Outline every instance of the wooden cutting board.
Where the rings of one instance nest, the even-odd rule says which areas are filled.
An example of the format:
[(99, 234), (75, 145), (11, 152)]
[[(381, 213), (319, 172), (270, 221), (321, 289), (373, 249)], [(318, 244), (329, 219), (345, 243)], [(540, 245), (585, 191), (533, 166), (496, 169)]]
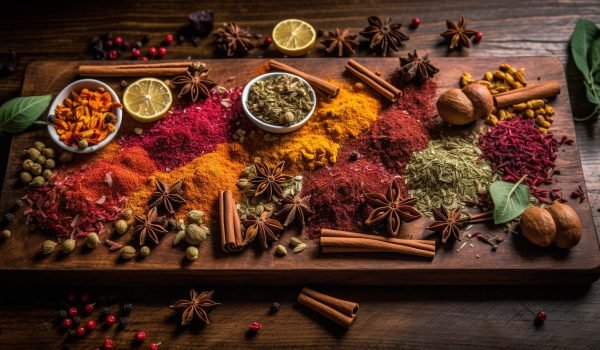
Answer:
[[(588, 201), (569, 201), (580, 217), (584, 231), (580, 243), (569, 251), (537, 248), (520, 236), (510, 234), (495, 253), (487, 244), (476, 241), (456, 252), (459, 245), (439, 247), (433, 260), (389, 254), (355, 255), (321, 255), (316, 241), (308, 241), (309, 248), (300, 254), (289, 254), (282, 258), (274, 256), (274, 248), (262, 252), (250, 248), (240, 254), (223, 254), (219, 248), (218, 235), (214, 234), (201, 246), (199, 259), (192, 263), (185, 261), (183, 248), (171, 248), (171, 237), (166, 237), (146, 260), (121, 262), (103, 246), (88, 252), (80, 246), (68, 256), (56, 253), (47, 257), (39, 257), (39, 245), (47, 236), (29, 232), (25, 226), (23, 216), (19, 214), (13, 228), (13, 237), (0, 245), (0, 277), (7, 284), (53, 284), (69, 281), (88, 284), (149, 285), (206, 283), (237, 284), (299, 284), (316, 283), (339, 284), (526, 284), (589, 283), (600, 276), (600, 249)], [(565, 135), (572, 139), (576, 138), (564, 73), (560, 61), (551, 57), (514, 57), (510, 58), (433, 58), (432, 62), (441, 69), (436, 78), (439, 92), (458, 85), (458, 77), (467, 70), (477, 77), (505, 62), (519, 68), (524, 66), (529, 82), (556, 80), (561, 83), (562, 93), (552, 104), (557, 113), (552, 129), (558, 137)], [(57, 93), (66, 85), (77, 78), (77, 66), (83, 62), (34, 62), (28, 66), (23, 85), (22, 95)], [(44, 130), (23, 133), (13, 138), (0, 204), (0, 208), (6, 208), (26, 192), (17, 179), (22, 160), (21, 151), (38, 139), (51, 143)], [(228, 87), (242, 85), (251, 79), (265, 61), (260, 59), (206, 60), (213, 78)], [(556, 165), (561, 171), (554, 186), (563, 188), (565, 198), (579, 185), (586, 190), (576, 141), (572, 146), (561, 147)], [(289, 59), (289, 64), (325, 78), (342, 79), (345, 59), (317, 58), (313, 59)], [(362, 58), (357, 60), (373, 70), (378, 70), (385, 76), (392, 73), (398, 64), (398, 58)], [(416, 238), (431, 237), (424, 229), (430, 220), (423, 218), (403, 227)], [(121, 78), (103, 79), (121, 93), (118, 87)], [(131, 130), (136, 124), (125, 116), (123, 130)], [(288, 242), (295, 232), (286, 232), (280, 242)], [(473, 231), (489, 231), (495, 228), (478, 225)]]

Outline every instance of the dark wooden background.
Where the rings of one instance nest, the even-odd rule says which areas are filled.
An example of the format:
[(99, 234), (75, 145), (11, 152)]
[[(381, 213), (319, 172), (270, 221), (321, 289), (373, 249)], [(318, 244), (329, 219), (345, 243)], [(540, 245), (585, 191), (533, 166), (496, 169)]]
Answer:
[[(143, 329), (148, 332), (148, 341), (163, 341), (161, 349), (305, 347), (336, 348), (453, 348), (470, 349), (493, 348), (600, 348), (600, 285), (577, 287), (337, 287), (319, 286), (325, 292), (359, 302), (362, 308), (354, 327), (346, 333), (293, 303), (303, 281), (298, 281), (298, 288), (232, 287), (206, 286), (199, 280), (194, 288), (216, 288), (216, 299), (224, 304), (211, 314), (212, 325), (180, 332), (167, 304), (187, 295), (188, 287), (155, 289), (130, 288), (86, 289), (91, 294), (113, 294), (120, 300), (133, 301), (135, 309), (129, 319), (130, 324), (124, 332), (98, 330), (82, 340), (66, 344), (72, 349), (94, 349), (106, 336), (114, 339), (118, 349), (135, 347), (131, 342), (135, 330)], [(444, 18), (456, 20), (462, 12), (468, 18), (470, 27), (484, 32), (484, 40), (470, 50), (457, 54), (475, 56), (554, 55), (563, 62), (568, 78), (570, 97), (575, 116), (585, 116), (591, 111), (578, 72), (568, 56), (567, 44), (576, 20), (583, 16), (600, 24), (600, 4), (596, 1), (505, 1), (499, 2), (465, 1), (422, 2), (349, 0), (345, 1), (179, 1), (58, 1), (5, 3), (0, 15), (0, 55), (11, 49), (19, 53), (21, 64), (17, 73), (0, 79), (0, 102), (19, 95), (25, 64), (35, 60), (57, 59), (64, 60), (87, 59), (86, 46), (91, 37), (108, 31), (128, 38), (151, 34), (156, 44), (167, 32), (175, 32), (186, 20), (186, 14), (194, 10), (213, 9), (219, 22), (234, 21), (266, 35), (277, 21), (290, 17), (306, 19), (317, 28), (351, 27), (355, 32), (363, 28), (369, 15), (391, 15), (406, 26), (415, 15), (423, 22), (417, 31), (405, 30), (411, 37), (401, 52), (416, 49), (429, 51), (431, 55), (442, 56), (448, 54), (438, 34), (445, 29)], [(70, 291), (77, 290), (77, 280), (61, 288), (14, 289), (10, 281), (2, 281), (0, 291), (0, 349), (59, 349), (65, 337), (50, 324), (58, 303)], [(597, 231), (600, 226), (599, 202), (600, 182), (599, 122), (592, 121), (576, 125), (584, 171)], [(169, 58), (199, 58), (214, 57), (210, 40), (203, 40), (197, 48), (189, 44), (169, 47)], [(8, 145), (8, 138), (2, 137), (0, 144), (0, 173), (4, 174)], [(533, 324), (534, 313), (539, 307), (548, 312), (548, 320), (541, 328)], [(247, 326), (254, 321), (262, 322), (264, 329), (255, 337), (246, 337)], [(266, 315), (272, 301), (280, 301), (283, 309), (276, 315)], [(264, 55), (278, 57), (276, 52), (269, 50)], [(316, 48), (310, 56), (321, 56)], [(369, 55), (362, 49), (359, 55)]]

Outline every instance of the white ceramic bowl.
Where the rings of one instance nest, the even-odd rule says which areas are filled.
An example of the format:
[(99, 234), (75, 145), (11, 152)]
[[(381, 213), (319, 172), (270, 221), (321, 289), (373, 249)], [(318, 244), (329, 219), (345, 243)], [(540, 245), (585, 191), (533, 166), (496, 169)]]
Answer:
[[(315, 110), (316, 109), (317, 101), (316, 95), (314, 90), (306, 80), (296, 75), (280, 72), (274, 72), (272, 73), (267, 73), (256, 77), (246, 84), (242, 93), (242, 106), (244, 111), (247, 116), (255, 125), (264, 130), (273, 133), (288, 133), (296, 130), (303, 126), (311, 117)], [(246, 106), (250, 89), (257, 81), (276, 76), (280, 76), (282, 75), (287, 75), (298, 79), (308, 87), (308, 91), (312, 101), (314, 101), (313, 107), (303, 119), (297, 123), (290, 126), (284, 126), (268, 124), (260, 120), (251, 113)]]
[[(65, 87), (56, 97), (52, 103), (49, 110), (49, 115), (53, 115), (55, 111), (56, 106), (64, 101), (68, 97), (70, 96), (72, 91), (79, 91), (84, 88), (95, 89), (102, 87), (109, 92), (112, 97), (113, 101), (120, 103), (120, 101), (114, 90), (106, 84), (100, 81), (93, 79), (82, 79), (74, 82)], [(89, 153), (97, 151), (107, 145), (115, 137), (119, 130), (122, 122), (122, 108), (115, 108), (114, 113), (116, 115), (117, 119), (115, 126), (115, 131), (107, 135), (107, 137), (101, 142), (81, 150), (74, 146), (69, 146), (60, 140), (53, 123), (48, 123), (48, 131), (53, 141), (59, 146), (65, 150), (75, 153)]]

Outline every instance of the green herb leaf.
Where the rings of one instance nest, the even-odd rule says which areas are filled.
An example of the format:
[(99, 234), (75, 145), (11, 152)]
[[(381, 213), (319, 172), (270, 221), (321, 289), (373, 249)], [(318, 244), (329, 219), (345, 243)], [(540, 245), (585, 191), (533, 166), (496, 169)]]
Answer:
[(494, 211), (493, 215), (495, 224), (503, 224), (511, 221), (523, 213), (528, 206), (530, 198), (530, 192), (528, 186), (521, 184), (525, 178), (524, 176), (515, 184), (503, 181), (497, 181), (491, 184), (489, 189), (492, 200), (494, 204)]
[(592, 45), (594, 40), (598, 35), (599, 30), (593, 22), (582, 18), (577, 21), (575, 28), (570, 40), (571, 52), (576, 65), (583, 75), (587, 78), (590, 72), (590, 67), (588, 63), (588, 54)]
[(47, 108), (51, 101), (52, 95), (40, 96), (20, 97), (12, 99), (4, 103), (0, 108), (0, 132), (14, 134), (21, 132), (34, 123)]
[(590, 65), (590, 71), (591, 75), (596, 75), (597, 78), (600, 71), (600, 36), (595, 38), (595, 40), (593, 40), (592, 45), (590, 49), (589, 59)]

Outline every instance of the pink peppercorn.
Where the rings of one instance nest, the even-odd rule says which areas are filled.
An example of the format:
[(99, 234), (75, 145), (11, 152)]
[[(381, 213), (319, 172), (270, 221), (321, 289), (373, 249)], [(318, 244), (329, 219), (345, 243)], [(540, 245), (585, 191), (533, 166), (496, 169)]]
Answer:
[(158, 50), (158, 55), (162, 57), (164, 57), (167, 53), (167, 49), (164, 47), (160, 47)]
[(261, 324), (257, 322), (253, 322), (249, 327), (252, 332), (257, 333), (262, 327), (262, 325)]
[(411, 28), (415, 29), (420, 25), (421, 21), (419, 17), (416, 17), (412, 19), (411, 24)]

